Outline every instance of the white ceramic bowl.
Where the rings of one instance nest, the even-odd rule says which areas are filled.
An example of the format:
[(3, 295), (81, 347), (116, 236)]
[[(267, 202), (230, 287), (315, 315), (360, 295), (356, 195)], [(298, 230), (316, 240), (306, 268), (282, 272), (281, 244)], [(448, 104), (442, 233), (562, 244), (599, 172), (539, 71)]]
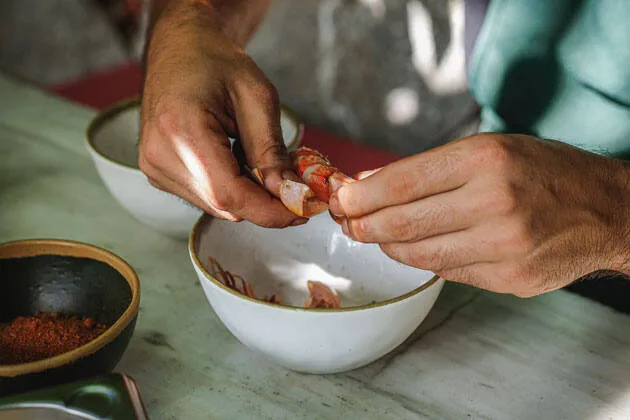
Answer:
[[(88, 127), (86, 144), (91, 157), (102, 180), (115, 199), (138, 220), (167, 235), (178, 238), (187, 238), (194, 224), (203, 212), (196, 207), (180, 198), (162, 191), (150, 185), (146, 177), (138, 168), (138, 144), (140, 113), (140, 101), (135, 98), (119, 103), (97, 115)], [(283, 106), (281, 116), (282, 135), (288, 148), (295, 148), (300, 144), (303, 132), (303, 124), (288, 107)]]
[[(361, 367), (381, 357), (402, 343), (423, 321), (440, 293), (444, 280), (429, 272), (402, 265), (388, 258), (376, 245), (359, 243), (348, 239), (327, 213), (321, 213), (302, 226), (279, 230), (262, 228), (247, 222), (235, 223), (203, 216), (192, 230), (189, 242), (189, 254), (206, 296), (213, 310), (237, 339), (250, 348), (259, 351), (269, 359), (292, 370), (308, 373), (334, 373)], [(213, 257), (228, 271), (240, 275), (252, 284), (256, 297), (280, 294), (284, 306), (264, 302), (247, 297), (229, 288), (209, 274), (209, 257)], [(319, 280), (338, 290), (342, 303), (342, 309), (304, 309), (308, 280)]]

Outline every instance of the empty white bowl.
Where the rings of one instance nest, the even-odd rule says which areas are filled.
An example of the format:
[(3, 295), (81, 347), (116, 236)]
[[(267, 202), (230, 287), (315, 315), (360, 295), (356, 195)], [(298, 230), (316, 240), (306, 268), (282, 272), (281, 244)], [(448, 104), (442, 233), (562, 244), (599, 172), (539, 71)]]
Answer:
[[(104, 184), (117, 201), (138, 220), (167, 235), (178, 238), (187, 238), (194, 224), (203, 213), (200, 209), (178, 197), (160, 190), (150, 185), (146, 177), (138, 168), (138, 142), (140, 123), (140, 100), (136, 98), (119, 103), (97, 115), (87, 128), (87, 147), (96, 168)], [(282, 134), (288, 149), (296, 148), (301, 142), (303, 131), (302, 123), (289, 108), (283, 105), (281, 115)]]
[[(321, 213), (302, 226), (283, 229), (266, 229), (247, 222), (235, 223), (203, 216), (192, 230), (189, 242), (190, 257), (210, 305), (224, 324), (238, 340), (250, 348), (260, 352), (274, 362), (292, 370), (308, 373), (334, 373), (361, 367), (381, 357), (402, 343), (422, 322), (432, 307), (442, 288), (444, 280), (429, 272), (403, 265), (387, 257), (377, 245), (359, 243), (348, 239), (327, 213)], [(241, 276), (252, 284), (256, 297), (279, 294), (285, 306), (265, 302), (245, 296), (229, 288), (210, 274), (209, 257), (215, 258), (224, 269)], [(339, 292), (342, 304), (341, 309), (304, 309), (308, 280), (322, 281)]]

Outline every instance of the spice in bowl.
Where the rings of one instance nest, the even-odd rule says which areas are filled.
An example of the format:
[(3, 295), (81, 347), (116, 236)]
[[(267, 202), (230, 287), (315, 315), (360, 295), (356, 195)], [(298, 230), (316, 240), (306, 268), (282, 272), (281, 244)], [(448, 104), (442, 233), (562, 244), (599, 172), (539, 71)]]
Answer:
[(0, 325), (0, 365), (27, 363), (56, 356), (63, 353), (71, 351), (93, 340), (106, 331), (109, 326), (95, 322), (93, 318), (55, 313), (38, 313), (33, 316), (18, 316), (8, 324)]

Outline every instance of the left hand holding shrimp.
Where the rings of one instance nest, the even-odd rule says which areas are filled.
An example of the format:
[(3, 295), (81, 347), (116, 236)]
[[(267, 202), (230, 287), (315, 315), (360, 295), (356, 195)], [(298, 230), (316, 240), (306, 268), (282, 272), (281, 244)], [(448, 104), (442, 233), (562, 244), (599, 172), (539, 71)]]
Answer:
[(376, 243), (392, 258), (408, 265), (433, 271), (446, 279), (470, 284), (484, 289), (526, 297), (540, 294), (563, 287), (580, 277), (598, 270), (613, 270), (630, 274), (630, 166), (619, 160), (609, 159), (554, 141), (545, 141), (522, 135), (478, 134), (396, 162), (362, 180), (343, 186), (330, 198), (331, 213), (348, 217), (343, 223), (344, 232), (356, 241)]

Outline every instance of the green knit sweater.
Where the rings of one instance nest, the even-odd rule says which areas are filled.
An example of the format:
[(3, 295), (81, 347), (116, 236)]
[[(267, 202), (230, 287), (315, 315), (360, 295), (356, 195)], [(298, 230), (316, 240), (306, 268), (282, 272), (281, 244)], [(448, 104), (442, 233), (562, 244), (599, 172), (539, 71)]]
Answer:
[(630, 157), (630, 0), (492, 0), (473, 53), (470, 70), (471, 91), (482, 107), (482, 123), (480, 131), (527, 133), (546, 138), (555, 139), (595, 152), (615, 157)]

